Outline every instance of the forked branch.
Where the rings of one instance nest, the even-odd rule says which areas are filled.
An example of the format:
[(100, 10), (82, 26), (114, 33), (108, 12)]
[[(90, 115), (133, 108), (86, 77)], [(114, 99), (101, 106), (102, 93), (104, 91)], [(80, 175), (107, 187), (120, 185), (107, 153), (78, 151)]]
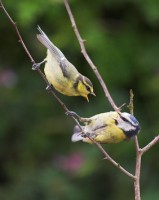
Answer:
[(106, 97), (108, 98), (108, 100), (115, 111), (120, 112), (120, 108), (117, 107), (109, 92), (107, 87), (99, 72), (97, 68), (94, 64), (91, 59), (87, 53), (84, 43), (85, 42), (84, 38), (83, 40), (79, 32), (73, 15), (69, 5), (67, 1), (68, 0), (64, 0), (64, 3), (67, 11), (73, 28), (80, 45), (81, 49), (81, 51), (86, 60), (94, 72), (100, 83), (102, 87)]
[[(94, 72), (98, 79), (102, 87), (106, 97), (108, 98), (108, 100), (115, 111), (120, 112), (120, 108), (117, 107), (110, 94), (105, 83), (102, 78), (96, 66), (95, 66), (87, 53), (84, 42), (86, 41), (84, 40), (83, 40), (79, 32), (73, 15), (70, 7), (67, 1), (68, 0), (63, 0), (67, 11), (73, 28), (80, 45), (81, 49), (81, 51), (83, 55)], [(135, 176), (131, 177), (131, 176), (129, 177), (134, 178), (135, 199), (135, 200), (139, 200), (141, 199), (140, 194), (140, 180), (141, 164), (141, 160), (143, 153), (147, 152), (149, 149), (157, 143), (159, 142), (159, 135), (146, 146), (142, 149), (140, 149), (137, 136), (136, 135), (134, 139), (136, 151), (136, 159)], [(134, 97), (132, 90), (130, 92), (130, 101), (129, 106), (130, 112), (133, 116), (133, 95)], [(101, 145), (97, 143), (96, 145), (102, 152), (103, 150), (103, 149)], [(109, 157), (110, 156), (106, 156), (107, 160)], [(96, 143), (95, 140), (94, 143)], [(115, 164), (114, 164), (115, 166), (117, 165)], [(121, 170), (119, 167), (118, 168)]]
[[(110, 157), (108, 153), (104, 150), (102, 146), (91, 138), (91, 137), (87, 136), (97, 147), (104, 155), (106, 160), (108, 160), (115, 166), (125, 174), (131, 178), (134, 179), (135, 197), (136, 200), (140, 200), (140, 181), (141, 161), (142, 155), (159, 142), (159, 134), (158, 136), (154, 138), (151, 142), (141, 149), (139, 145), (137, 137), (135, 137), (136, 157), (136, 163), (135, 176), (130, 173), (121, 166)], [(108, 90), (106, 85), (103, 80), (98, 70), (88, 55), (84, 44), (84, 41), (80, 35), (80, 34), (77, 27), (72, 13), (68, 3), (67, 4), (67, 0), (63, 0), (66, 7), (68, 13), (74, 30), (80, 45), (82, 53), (94, 72), (98, 79), (102, 87), (105, 94), (115, 111), (120, 112), (120, 108), (117, 107), (112, 98)], [(32, 64), (36, 64), (30, 53), (27, 48), (22, 38), (17, 26), (16, 22), (14, 22), (3, 5), (1, 0), (0, 1), (0, 7), (4, 12), (12, 24), (18, 36), (19, 40), (30, 60)], [(52, 95), (59, 103), (66, 112), (70, 110), (67, 107), (55, 93), (51, 88), (50, 92)], [(133, 114), (133, 93), (131, 93), (130, 98), (130, 102), (129, 107), (132, 114)], [(38, 68), (37, 71), (44, 80), (48, 86), (48, 82), (45, 76), (42, 71)], [(75, 117), (71, 116), (78, 126), (82, 129), (78, 121)]]
[[(15, 29), (18, 36), (20, 43), (21, 41), (22, 46), (24, 49), (26, 53), (31, 61), (33, 65), (36, 65), (36, 63), (31, 55), (24, 42), (18, 29), (17, 25), (13, 20), (7, 11), (2, 3), (2, 1), (0, 0), (0, 6), (12, 24), (14, 28)], [(92, 138), (88, 136), (88, 137), (97, 147), (104, 155), (106, 159), (107, 159), (115, 166), (119, 169), (125, 174), (130, 177), (134, 179), (135, 177), (130, 173), (113, 160), (109, 155), (102, 147), (102, 146), (92, 139)], [(62, 100), (58, 97), (52, 89), (48, 91), (50, 92), (49, 93), (53, 94), (52, 95), (59, 103), (66, 112), (69, 111), (69, 110)], [(41, 70), (39, 69), (41, 68), (37, 68), (37, 70), (36, 70), (44, 80), (48, 86), (48, 84), (49, 84), (45, 76)], [(71, 116), (75, 122), (79, 127), (82, 131), (82, 128), (79, 123), (77, 119), (73, 116)], [(114, 109), (115, 107), (117, 111), (118, 109), (112, 100), (112, 105), (113, 103)], [(109, 92), (108, 91), (108, 96), (110, 96), (109, 98), (111, 99)], [(103, 81), (104, 85), (106, 84)], [(97, 73), (99, 73), (98, 71)], [(85, 134), (84, 132), (83, 134)], [(87, 53), (86, 54), (87, 56)], [(100, 78), (100, 75), (99, 76)]]

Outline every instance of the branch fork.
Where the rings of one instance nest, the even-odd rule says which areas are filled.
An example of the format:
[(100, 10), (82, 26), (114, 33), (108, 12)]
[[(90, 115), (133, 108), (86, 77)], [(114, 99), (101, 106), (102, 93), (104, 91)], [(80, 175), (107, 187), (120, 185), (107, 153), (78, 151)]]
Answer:
[[(89, 134), (85, 135), (96, 145), (99, 150), (103, 153), (104, 157), (104, 161), (105, 159), (109, 161), (116, 167), (125, 174), (129, 177), (134, 180), (135, 200), (140, 200), (140, 181), (141, 161), (142, 155), (148, 151), (156, 144), (159, 142), (159, 135), (155, 137), (152, 141), (142, 148), (139, 147), (137, 136), (135, 136), (134, 143), (135, 141), (136, 155), (136, 162), (135, 175), (132, 174), (126, 170), (118, 163), (110, 157), (110, 156), (103, 147), (92, 138), (91, 138)], [(108, 100), (116, 112), (120, 112), (121, 107), (117, 107), (108, 90), (106, 85), (101, 76), (96, 66), (95, 66), (87, 53), (86, 49), (84, 45), (84, 44), (86, 40), (82, 39), (78, 30), (76, 23), (69, 5), (67, 1), (68, 0), (63, 0), (67, 11), (70, 18), (71, 23), (81, 48), (81, 52), (90, 66), (94, 72), (99, 81)], [(8, 18), (13, 26), (16, 32), (20, 42), (23, 48), (30, 60), (32, 64), (33, 64), (32, 69), (37, 71), (42, 78), (43, 78), (47, 85), (49, 84), (45, 76), (40, 69), (40, 64), (42, 63), (36, 64), (36, 63), (33, 58), (26, 46), (22, 38), (17, 26), (17, 23), (13, 21), (13, 20), (5, 8), (1, 0), (0, 1), (0, 7)], [(51, 94), (58, 102), (65, 111), (66, 113), (70, 112), (68, 108), (56, 94), (52, 88), (50, 91)], [(129, 108), (132, 115), (133, 113), (133, 94), (131, 90), (130, 93), (130, 99)], [(81, 129), (82, 133), (83, 132), (82, 128), (78, 120), (75, 116), (71, 116), (75, 122)]]

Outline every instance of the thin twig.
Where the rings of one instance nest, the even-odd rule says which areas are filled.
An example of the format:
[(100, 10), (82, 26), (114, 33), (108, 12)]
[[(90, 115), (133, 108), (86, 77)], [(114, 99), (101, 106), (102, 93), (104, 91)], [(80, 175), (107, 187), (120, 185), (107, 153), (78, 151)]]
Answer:
[(103, 158), (109, 160), (112, 164), (120, 170), (125, 174), (130, 177), (130, 178), (135, 179), (135, 176), (134, 175), (130, 173), (121, 166), (121, 165), (111, 158), (104, 148), (98, 143), (90, 137), (88, 135), (87, 137), (99, 148), (97, 149), (101, 149), (99, 150), (104, 154), (105, 158)]
[[(100, 74), (97, 68), (92, 61), (87, 53), (84, 43), (86, 41), (83, 39), (82, 38), (77, 27), (75, 20), (70, 7), (67, 1), (68, 0), (64, 0), (64, 3), (67, 11), (73, 28), (80, 45), (81, 49), (81, 51), (86, 60), (94, 72), (99, 81), (108, 100), (115, 111), (120, 112), (120, 108), (117, 107), (109, 92), (107, 87)], [(134, 176), (130, 173), (127, 171), (112, 159), (103, 148), (102, 146), (91, 138), (89, 139), (98, 147), (108, 160), (112, 163), (124, 173), (128, 175), (129, 176), (134, 179)]]
[[(37, 64), (36, 63), (31, 55), (24, 42), (17, 26), (16, 22), (13, 21), (13, 20), (5, 8), (1, 0), (0, 1), (0, 7), (4, 12), (12, 24), (14, 28), (15, 29), (18, 36), (20, 42), (24, 50), (28, 56), (30, 60), (33, 64)], [(55, 93), (52, 89), (48, 92), (51, 93), (52, 97), (53, 95), (54, 97), (59, 103), (66, 112), (70, 110), (67, 107)], [(36, 70), (44, 80), (45, 81), (48, 86), (49, 84), (49, 83), (42, 71), (41, 72), (40, 68), (36, 68), (38, 69)], [(81, 127), (77, 119), (72, 116), (72, 117), (78, 126), (81, 128)]]
[(81, 49), (81, 51), (86, 60), (94, 72), (99, 81), (108, 100), (115, 111), (120, 112), (120, 110), (116, 105), (109, 92), (107, 87), (100, 74), (97, 68), (92, 61), (87, 53), (86, 49), (84, 44), (85, 40), (83, 40), (80, 34), (78, 29), (73, 15), (69, 5), (67, 1), (68, 0), (64, 0), (64, 3), (67, 11), (73, 28), (80, 45)]
[(141, 157), (142, 155), (140, 150), (137, 136), (136, 135), (134, 139), (136, 151), (136, 162), (135, 171), (135, 175), (136, 179), (134, 181), (135, 197), (135, 200), (139, 200), (141, 199), (140, 194), (140, 180), (141, 164)]
[(33, 64), (35, 63), (35, 62), (31, 55), (26, 47), (25, 43), (24, 42), (18, 29), (16, 22), (14, 22), (12, 18), (11, 18), (9, 14), (5, 8), (1, 0), (0, 1), (0, 5), (4, 12), (7, 16), (10, 21), (14, 27), (19, 38), (19, 40), (21, 43), (21, 44), (23, 47), (26, 53), (30, 59)]
[[(135, 174), (134, 184), (135, 196), (135, 200), (139, 200), (141, 199), (140, 194), (140, 180), (141, 164), (141, 156), (142, 156), (139, 145), (137, 136), (135, 136), (134, 140), (136, 152), (136, 159)], [(132, 89), (130, 91), (130, 101), (128, 107), (130, 111), (130, 112), (133, 116), (134, 112), (134, 102), (133, 104), (134, 95)]]
[[(140, 149), (139, 146), (137, 137), (135, 137), (136, 155), (137, 153), (136, 160), (136, 165), (135, 176), (130, 173), (113, 160), (100, 144), (95, 141), (95, 140), (88, 136), (88, 137), (98, 148), (104, 155), (106, 159), (107, 159), (115, 166), (119, 169), (125, 174), (136, 181), (134, 181), (135, 191), (135, 200), (140, 200), (140, 178), (141, 160), (141, 156), (157, 143), (159, 142), (159, 135), (147, 145), (144, 148)], [(97, 77), (109, 101), (114, 109), (118, 112), (120, 110), (115, 104), (109, 93), (109, 92), (105, 84), (96, 67), (91, 60), (87, 53), (84, 45), (84, 41), (81, 37), (78, 30), (73, 16), (69, 6), (66, 0), (64, 0), (65, 5), (70, 17), (71, 22), (75, 32), (80, 44), (82, 52), (87, 61), (90, 65)], [(14, 27), (19, 38), (19, 40), (29, 58), (34, 65), (36, 63), (35, 62), (27, 48), (22, 38), (17, 26), (16, 22), (14, 22), (8, 13), (3, 5), (1, 0), (0, 1), (0, 8), (2, 8), (4, 12)], [(51, 88), (50, 92), (63, 108), (65, 111), (69, 111), (69, 110), (66, 106), (61, 100), (55, 93)], [(133, 114), (133, 95), (132, 91), (131, 91), (129, 109), (130, 109), (132, 114)], [(37, 71), (45, 81), (48, 86), (48, 82), (45, 76), (40, 69), (37, 69)], [(81, 126), (78, 121), (75, 117), (71, 116), (76, 123), (82, 131), (83, 131)]]
[[(12, 19), (4, 7), (1, 0), (0, 1), (0, 6), (4, 11), (7, 16), (11, 22), (16, 31), (20, 41), (25, 51), (33, 64), (36, 64), (30, 53), (27, 48), (24, 42), (23, 41), (17, 26), (15, 22)], [(101, 151), (107, 159), (111, 162), (124, 173), (132, 178), (134, 178), (134, 176), (127, 171), (112, 159), (101, 146), (100, 144), (99, 144), (91, 138), (89, 136), (89, 138)], [(62, 107), (66, 112), (70, 110), (67, 107), (55, 93), (52, 89), (48, 91), (50, 92), (48, 93), (51, 93), (54, 97), (60, 104)], [(47, 85), (49, 84), (45, 76), (39, 68), (36, 70), (44, 80), (45, 81)], [(82, 132), (83, 132), (82, 128), (77, 119), (73, 116), (71, 116), (77, 125), (78, 125)], [(84, 132), (83, 134), (85, 134)]]
[(134, 107), (133, 100), (134, 96), (133, 91), (134, 90), (130, 89), (130, 101), (128, 106), (126, 107), (128, 107), (131, 114), (133, 115), (134, 113)]
[(146, 152), (156, 144), (159, 142), (159, 135), (155, 137), (151, 142), (141, 149), (142, 154), (144, 154)]

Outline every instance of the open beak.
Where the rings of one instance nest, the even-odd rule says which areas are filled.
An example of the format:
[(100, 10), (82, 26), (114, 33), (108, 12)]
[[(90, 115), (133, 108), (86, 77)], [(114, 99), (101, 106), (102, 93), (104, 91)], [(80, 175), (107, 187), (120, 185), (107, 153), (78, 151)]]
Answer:
[(96, 96), (94, 92), (89, 93), (94, 96)]
[[(87, 94), (86, 96), (84, 96), (87, 100), (88, 103), (89, 101), (88, 95)], [(94, 96), (96, 96), (94, 92), (89, 93)]]
[(87, 99), (87, 102), (89, 102), (88, 95), (84, 95), (86, 96), (82, 96)]
[(86, 96), (87, 102), (89, 102), (89, 100), (88, 96)]

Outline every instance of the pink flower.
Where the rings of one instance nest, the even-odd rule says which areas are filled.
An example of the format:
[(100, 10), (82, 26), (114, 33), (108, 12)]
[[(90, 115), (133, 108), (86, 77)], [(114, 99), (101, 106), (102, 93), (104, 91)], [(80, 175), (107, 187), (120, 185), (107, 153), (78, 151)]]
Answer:
[(72, 153), (72, 154), (65, 156), (67, 155), (59, 155), (55, 157), (57, 158), (54, 158), (54, 162), (55, 166), (61, 169), (61, 170), (71, 172), (71, 173), (76, 171), (81, 167), (84, 162), (85, 158), (84, 160), (84, 157), (82, 153)]

